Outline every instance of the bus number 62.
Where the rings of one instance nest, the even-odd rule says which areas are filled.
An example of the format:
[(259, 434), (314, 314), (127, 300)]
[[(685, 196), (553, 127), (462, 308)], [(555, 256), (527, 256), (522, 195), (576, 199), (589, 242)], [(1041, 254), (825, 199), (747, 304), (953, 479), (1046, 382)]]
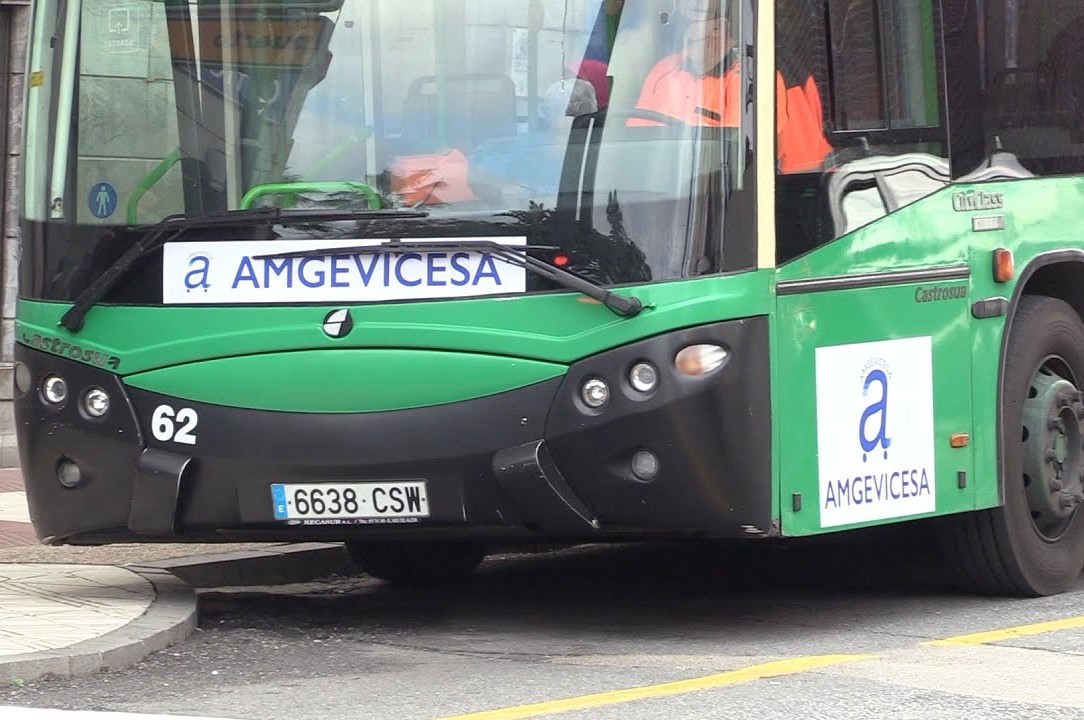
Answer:
[(169, 405), (159, 405), (153, 412), (151, 420), (151, 428), (153, 436), (160, 441), (166, 442), (170, 441), (182, 444), (192, 445), (196, 444), (196, 437), (194, 431), (198, 423), (198, 414), (194, 409), (185, 407), (176, 411)]

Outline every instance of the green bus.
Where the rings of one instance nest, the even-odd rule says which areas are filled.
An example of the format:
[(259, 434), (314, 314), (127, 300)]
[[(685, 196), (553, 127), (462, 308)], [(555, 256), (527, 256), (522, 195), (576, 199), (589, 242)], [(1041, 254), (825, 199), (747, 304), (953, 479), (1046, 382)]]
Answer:
[(1078, 50), (1084, 7), (1073, 0), (563, 0), (36, 0), (26, 78), (20, 284), (15, 331), (15, 412), (31, 517), (43, 543), (341, 540), (374, 577), (425, 583), (469, 573), (493, 546), (666, 538), (749, 539), (804, 537), (919, 519), (942, 535), (964, 585), (985, 592), (1035, 596), (1067, 590), (1084, 568), (1084, 241), (1084, 51)]

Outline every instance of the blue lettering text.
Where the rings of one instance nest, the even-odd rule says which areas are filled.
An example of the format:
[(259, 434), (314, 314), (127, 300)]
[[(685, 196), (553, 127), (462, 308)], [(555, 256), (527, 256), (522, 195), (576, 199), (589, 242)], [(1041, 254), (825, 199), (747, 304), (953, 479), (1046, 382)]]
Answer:
[(453, 270), (459, 274), (459, 278), (453, 278), (451, 282), (453, 286), (466, 286), (470, 281), (470, 273), (468, 267), (463, 264), (463, 261), (469, 259), (468, 253), (458, 252), (452, 255), (450, 261)]
[(349, 281), (339, 281), (338, 278), (341, 275), (346, 275), (348, 272), (348, 267), (340, 266), (340, 261), (345, 261), (349, 258), (345, 256), (333, 256), (331, 259), (331, 287), (349, 287)]
[(411, 287), (421, 285), (422, 279), (408, 280), (402, 273), (404, 263), (411, 260), (416, 261), (421, 261), (422, 259), (420, 255), (416, 253), (405, 253), (397, 259), (395, 266), (395, 274), (398, 281), (403, 285)]
[(250, 282), (255, 289), (259, 289), (258, 279), (249, 257), (245, 256), (240, 263), (231, 289), (237, 289), (239, 285), (242, 281)]
[(427, 265), (428, 271), (427, 282), (429, 286), (444, 286), (448, 283), (443, 279), (437, 280), (437, 273), (443, 273), (447, 271), (447, 267), (442, 262), (438, 264), (437, 260), (442, 261), (447, 258), (447, 253), (430, 253), (427, 258)]
[(496, 285), (500, 286), (502, 284), (493, 259), (489, 254), (483, 254), (476, 274), (472, 284), (477, 286), (483, 277), (489, 277), (493, 279)]
[(293, 288), (293, 258), (281, 258), (278, 264), (274, 258), (269, 258), (264, 260), (264, 287), (270, 287), (272, 272), (275, 276), (280, 277), (285, 273), (286, 279), (286, 288)]
[(323, 286), (326, 277), (324, 270), (320, 269), (315, 271), (311, 280), (306, 278), (305, 270), (308, 264), (322, 262), (323, 258), (318, 258), (306, 257), (301, 260), (298, 267), (298, 276), (301, 282), (308, 287), (313, 288)]

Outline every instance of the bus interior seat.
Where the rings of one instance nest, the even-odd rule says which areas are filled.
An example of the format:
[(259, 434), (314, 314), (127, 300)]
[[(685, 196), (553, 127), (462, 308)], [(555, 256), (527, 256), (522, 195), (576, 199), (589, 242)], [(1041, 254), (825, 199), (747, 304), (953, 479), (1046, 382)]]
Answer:
[(422, 153), (452, 147), (467, 153), (485, 140), (514, 136), (517, 131), (517, 107), (515, 86), (511, 78), (503, 74), (463, 74), (444, 77), (444, 96), (443, 115), (446, 123), (442, 135), (438, 77), (432, 76), (417, 77), (410, 85), (404, 103), (403, 144), (413, 152)]
[(841, 235), (857, 229), (945, 187), (951, 182), (949, 164), (946, 159), (928, 153), (905, 153), (898, 155), (882, 155), (858, 159), (838, 166), (828, 179), (828, 201), (831, 211), (833, 224)]

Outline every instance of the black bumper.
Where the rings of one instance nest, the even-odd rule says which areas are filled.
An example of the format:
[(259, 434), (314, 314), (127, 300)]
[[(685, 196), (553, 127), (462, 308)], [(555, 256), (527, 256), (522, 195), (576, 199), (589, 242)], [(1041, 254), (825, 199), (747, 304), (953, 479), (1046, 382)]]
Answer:
[[(767, 320), (755, 317), (677, 331), (601, 353), (573, 364), (566, 376), (493, 396), (433, 407), (365, 414), (307, 414), (249, 410), (185, 401), (129, 387), (111, 372), (19, 345), (14, 358), (28, 368), (31, 385), (25, 393), (16, 387), (16, 418), (31, 515), (40, 538), (53, 543), (237, 539), (298, 540), (441, 535), (497, 539), (609, 539), (649, 534), (727, 537), (772, 535), (770, 423)], [(273, 518), (272, 483), (365, 481), (425, 478), (429, 496), (430, 517), (408, 523), (384, 522), (361, 525), (291, 525)], [(672, 368), (675, 351), (696, 343), (721, 344), (730, 350), (729, 362), (708, 376), (690, 379)], [(193, 445), (156, 441), (151, 426), (153, 413), (160, 405), (193, 409), (199, 418)], [(660, 369), (660, 386), (649, 396), (639, 395), (625, 380), (632, 364), (647, 359)], [(580, 386), (587, 377), (601, 377), (611, 386), (611, 399), (601, 411), (590, 411), (577, 400)], [(114, 400), (104, 419), (91, 419), (77, 401), (90, 386), (103, 387)], [(42, 400), (41, 381), (54, 372), (68, 381), (69, 399), (57, 409)], [(641, 449), (658, 457), (658, 474), (647, 483), (633, 475), (630, 458)], [(69, 490), (57, 481), (57, 467), (69, 459), (81, 468), (83, 483)]]

